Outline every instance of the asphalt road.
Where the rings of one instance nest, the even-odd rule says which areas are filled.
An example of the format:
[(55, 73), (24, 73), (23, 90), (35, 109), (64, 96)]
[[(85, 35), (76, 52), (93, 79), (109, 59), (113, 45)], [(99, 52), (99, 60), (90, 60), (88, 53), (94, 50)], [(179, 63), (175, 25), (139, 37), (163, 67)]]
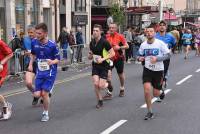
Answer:
[(200, 132), (199, 114), (200, 108), (199, 104), (200, 100), (200, 89), (199, 91), (200, 83), (199, 81), (200, 77), (200, 57), (195, 57), (192, 52), (189, 59), (184, 60), (182, 54), (173, 55), (171, 59), (169, 83), (167, 89), (169, 89), (165, 99), (162, 103), (153, 103), (153, 109), (155, 113), (155, 118), (148, 121), (143, 120), (144, 116), (146, 113), (146, 109), (142, 107), (144, 103), (144, 96), (141, 75), (142, 77), (142, 66), (137, 64), (129, 64), (125, 66), (126, 80), (126, 88), (125, 97), (122, 98), (118, 97), (119, 91), (119, 82), (115, 71), (113, 72), (114, 98), (109, 101), (105, 101), (103, 109), (95, 110), (96, 100), (90, 74), (87, 71), (82, 74), (76, 74), (76, 76), (72, 78), (67, 76), (63, 76), (63, 79), (58, 81), (55, 87), (53, 96), (51, 101), (51, 105), (49, 113), (50, 115), (50, 120), (44, 123), (40, 121), (42, 110), (41, 106), (33, 107), (31, 105), (32, 98), (30, 92), (9, 94), (7, 98), (13, 105), (13, 115), (11, 119), (7, 121), (0, 122), (0, 134), (6, 133), (9, 134), (110, 134), (108, 133), (115, 134), (199, 134)]

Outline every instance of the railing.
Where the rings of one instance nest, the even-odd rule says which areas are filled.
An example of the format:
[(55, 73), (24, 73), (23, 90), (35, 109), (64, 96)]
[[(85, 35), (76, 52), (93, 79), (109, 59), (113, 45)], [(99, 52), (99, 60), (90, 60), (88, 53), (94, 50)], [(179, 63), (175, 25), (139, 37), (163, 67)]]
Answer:
[[(87, 68), (90, 64), (89, 60), (87, 60), (88, 48), (85, 44), (69, 46), (67, 49), (59, 49), (61, 59), (59, 64), (58, 65), (59, 69), (61, 68), (62, 71), (66, 71), (69, 69), (73, 70), (71, 71), (75, 71), (79, 72)], [(9, 62), (9, 71), (10, 77), (8, 78), (14, 77), (18, 77), (23, 81), (24, 74), (28, 65), (29, 59), (28, 55), (26, 55), (24, 50), (18, 49), (16, 49), (12, 58)]]

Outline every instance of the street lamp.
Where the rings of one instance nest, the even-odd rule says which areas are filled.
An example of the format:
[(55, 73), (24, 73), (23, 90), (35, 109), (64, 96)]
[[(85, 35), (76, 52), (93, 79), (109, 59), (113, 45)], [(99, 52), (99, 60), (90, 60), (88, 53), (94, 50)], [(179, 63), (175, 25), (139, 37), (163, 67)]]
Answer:
[(123, 0), (123, 1), (125, 5), (126, 6), (127, 6), (128, 0)]
[(102, 1), (103, 0), (94, 0), (94, 4), (97, 5), (101, 5)]
[(125, 5), (125, 24), (127, 27), (127, 15), (129, 14), (126, 13), (128, 0), (123, 0), (123, 1)]
[(169, 25), (171, 25), (171, 13), (175, 12), (174, 11), (173, 8), (170, 8), (168, 9), (169, 13)]

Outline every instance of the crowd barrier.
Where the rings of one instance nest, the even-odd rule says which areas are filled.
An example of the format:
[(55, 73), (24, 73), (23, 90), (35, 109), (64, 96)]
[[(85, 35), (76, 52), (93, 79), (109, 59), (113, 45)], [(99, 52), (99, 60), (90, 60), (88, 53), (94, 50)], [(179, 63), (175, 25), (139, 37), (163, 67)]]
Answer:
[[(87, 56), (89, 48), (84, 44), (80, 44), (82, 45), (77, 45), (69, 46), (65, 49), (61, 48), (59, 49), (61, 58), (60, 62), (58, 66), (64, 71), (68, 70), (68, 68), (70, 68), (76, 71), (80, 71), (83, 69), (79, 67), (82, 65), (83, 66), (86, 64), (88, 64)], [(9, 73), (11, 77), (21, 77), (19, 78), (23, 81), (24, 74), (26, 70), (28, 65), (29, 59), (28, 55), (26, 55), (25, 51), (20, 49), (16, 49), (14, 53), (13, 53), (14, 55), (9, 62)]]

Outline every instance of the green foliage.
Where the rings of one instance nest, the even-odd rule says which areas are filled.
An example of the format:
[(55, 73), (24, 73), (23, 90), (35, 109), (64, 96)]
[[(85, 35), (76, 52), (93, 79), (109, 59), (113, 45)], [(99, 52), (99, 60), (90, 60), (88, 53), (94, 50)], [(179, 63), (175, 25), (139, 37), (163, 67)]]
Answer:
[(111, 16), (113, 17), (114, 23), (115, 21), (118, 25), (122, 25), (125, 21), (125, 15), (122, 7), (121, 9), (119, 4), (113, 4), (110, 9), (109, 11)]

